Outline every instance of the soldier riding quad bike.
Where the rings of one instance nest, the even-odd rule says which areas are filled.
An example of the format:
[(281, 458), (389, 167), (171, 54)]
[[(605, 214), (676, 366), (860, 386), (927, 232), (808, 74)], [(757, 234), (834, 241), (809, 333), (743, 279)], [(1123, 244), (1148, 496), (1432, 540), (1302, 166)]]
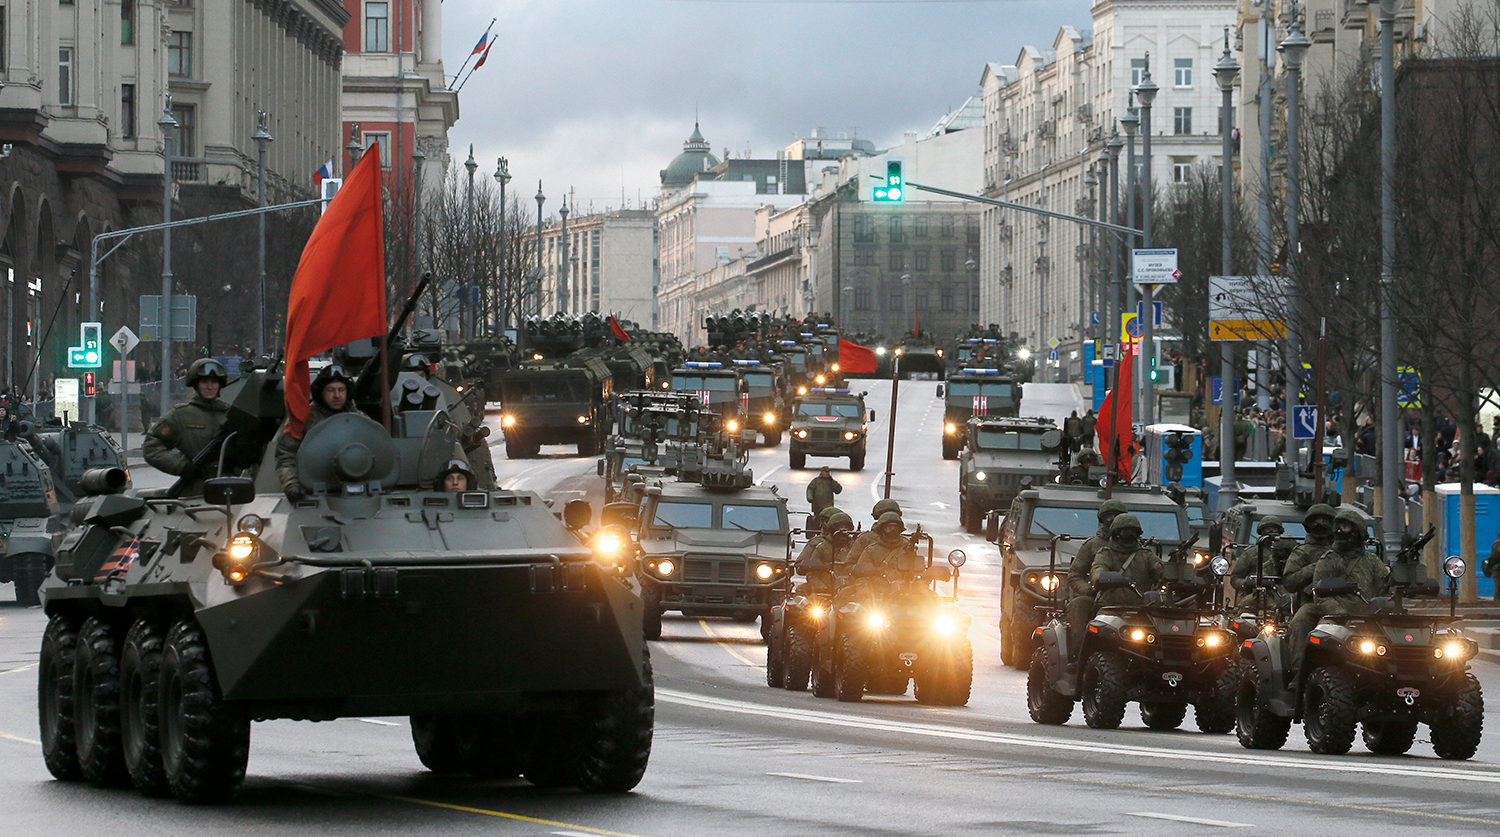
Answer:
[[(535, 494), (477, 485), (449, 494), (434, 483), (453, 463), (460, 430), (442, 401), (395, 412), (389, 430), (360, 412), (338, 413), (309, 428), (296, 453), (297, 478), (307, 494), (296, 501), (283, 495), (270, 445), (254, 480), (228, 476), (207, 481), (203, 497), (171, 498), (152, 492), (87, 497), (73, 511), (74, 527), (60, 540), (56, 568), (42, 588), (48, 622), (38, 665), (42, 752), (53, 776), (105, 786), (132, 782), (141, 792), (196, 803), (227, 802), (245, 778), (252, 719), (328, 720), (352, 716), (409, 715), (417, 756), (434, 772), (525, 777), (535, 784), (614, 792), (634, 788), (646, 769), (654, 722), (652, 670), (642, 635), (639, 598), (629, 589), (628, 531), (604, 526), (587, 539), (588, 503), (576, 500), (559, 520)], [(283, 409), (279, 381), (259, 371), (226, 387), (231, 422), (248, 409), (246, 427), (275, 427)]]
[[(814, 694), (857, 703), (866, 691), (881, 695), (904, 695), (914, 679), (916, 700), (925, 704), (963, 706), (969, 701), (973, 674), (972, 646), (967, 636), (971, 618), (956, 607), (958, 570), (967, 560), (961, 549), (949, 552), (947, 566), (932, 564), (933, 540), (919, 529), (907, 536), (897, 532), (899, 544), (870, 562), (868, 549), (836, 596), (834, 609), (818, 633), (817, 656), (814, 668)], [(946, 600), (937, 593), (936, 582), (951, 580), (953, 590)], [(918, 553), (917, 543), (926, 543), (925, 556)]]
[[(1366, 600), (1365, 612), (1324, 613), (1306, 640), (1300, 667), (1292, 668), (1288, 630), (1278, 626), (1244, 642), (1236, 708), (1238, 739), (1248, 749), (1280, 749), (1294, 721), (1302, 723), (1311, 751), (1340, 755), (1350, 750), (1358, 724), (1367, 750), (1384, 756), (1405, 753), (1413, 744), (1419, 722), (1429, 725), (1431, 746), (1440, 758), (1462, 760), (1473, 757), (1482, 738), (1484, 706), (1481, 687), (1469, 664), (1479, 651), (1476, 643), (1462, 635), (1451, 605), (1449, 617), (1410, 614), (1403, 605), (1404, 596), (1436, 596), (1437, 586), (1420, 562), (1420, 548), (1433, 535), (1432, 530), (1402, 551), (1390, 568), (1390, 596), (1365, 597), (1354, 583), (1328, 576), (1313, 583), (1312, 595), (1316, 601), (1354, 595)], [(1456, 555), (1443, 562), (1451, 596), (1466, 567)]]
[[(1186, 548), (1180, 548), (1161, 565), (1155, 585), (1140, 584), (1139, 563), (1130, 576), (1112, 571), (1095, 572), (1094, 585), (1102, 605), (1082, 635), (1081, 647), (1070, 650), (1068, 626), (1058, 617), (1037, 630), (1037, 647), (1028, 670), (1027, 697), (1029, 714), (1036, 723), (1055, 725), (1068, 721), (1075, 701), (1081, 699), (1087, 726), (1101, 730), (1119, 727), (1128, 702), (1138, 701), (1143, 724), (1152, 729), (1174, 729), (1182, 724), (1188, 705), (1194, 706), (1196, 723), (1201, 732), (1223, 734), (1234, 727), (1234, 699), (1237, 674), (1234, 657), (1235, 638), (1211, 604), (1208, 586), (1196, 576)], [(1217, 558), (1212, 571), (1221, 576), (1228, 572), (1227, 559)], [(1138, 562), (1149, 553), (1143, 546), (1131, 560)], [(1106, 547), (1095, 561), (1107, 563)]]
[(833, 606), (833, 592), (842, 574), (841, 560), (857, 534), (851, 530), (849, 516), (835, 512), (793, 565), (794, 572), (807, 578), (772, 609), (770, 632), (768, 639), (767, 684), (772, 687), (802, 692), (808, 688), (816, 656), (817, 634), (828, 618)]

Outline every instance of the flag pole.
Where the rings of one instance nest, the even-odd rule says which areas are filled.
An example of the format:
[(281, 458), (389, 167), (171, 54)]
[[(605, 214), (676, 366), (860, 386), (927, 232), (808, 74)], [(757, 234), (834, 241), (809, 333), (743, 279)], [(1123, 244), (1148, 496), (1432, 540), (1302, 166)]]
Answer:
[[(461, 66), (455, 73), (454, 80), (457, 81), (458, 77), (462, 75), (464, 70), (468, 64), (479, 51), (471, 51)], [(498, 18), (493, 18), (485, 33), (484, 40), (487, 48), (489, 44), (489, 35)]]

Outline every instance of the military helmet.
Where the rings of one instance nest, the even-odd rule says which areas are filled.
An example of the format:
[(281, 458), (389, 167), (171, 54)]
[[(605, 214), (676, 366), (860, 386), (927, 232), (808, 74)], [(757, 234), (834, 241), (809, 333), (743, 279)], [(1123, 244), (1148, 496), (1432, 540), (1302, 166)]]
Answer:
[(1118, 515), (1111, 524), (1109, 530), (1111, 535), (1127, 530), (1133, 530), (1139, 534), (1142, 532), (1142, 527), (1137, 517), (1131, 513), (1126, 512)]
[(895, 500), (887, 498), (877, 501), (872, 508), (872, 517), (878, 521), (884, 515), (888, 513), (894, 513), (899, 517), (902, 512), (899, 503)]
[(1274, 528), (1276, 534), (1282, 534), (1286, 531), (1283, 523), (1279, 516), (1272, 514), (1267, 514), (1259, 520), (1258, 532), (1265, 533)]
[(454, 458), (447, 463), (444, 468), (437, 476), (437, 482), (440, 487), (450, 474), (461, 473), (465, 475), (468, 480), (471, 487), (475, 484), (475, 475), (466, 461), (461, 458)]
[(890, 524), (894, 524), (904, 531), (904, 523), (900, 514), (893, 511), (887, 511), (879, 516), (873, 528), (877, 528), (883, 525)]
[(1335, 525), (1346, 523), (1353, 525), (1357, 530), (1363, 533), (1366, 527), (1365, 522), (1358, 512), (1352, 509), (1345, 509), (1338, 512), (1335, 516)]
[(1309, 520), (1315, 517), (1326, 517), (1333, 521), (1338, 513), (1332, 506), (1322, 503), (1318, 503), (1311, 506), (1304, 515), (1304, 520)]
[(342, 365), (333, 364), (321, 369), (311, 384), (311, 390), (315, 398), (321, 399), (322, 392), (328, 383), (341, 382), (352, 389), (354, 381), (346, 372)]
[[(1124, 514), (1128, 512), (1128, 508), (1124, 502), (1118, 499), (1111, 498), (1103, 502), (1099, 508), (1097, 514), (1098, 518), (1102, 523), (1108, 516)], [(1137, 521), (1137, 529), (1139, 525)]]
[(834, 515), (841, 514), (849, 515), (845, 512), (835, 506), (830, 505), (830, 506), (825, 507), (818, 513), (818, 517), (822, 518), (825, 522), (831, 519)]
[(854, 524), (852, 518), (844, 512), (834, 510), (836, 513), (826, 516), (824, 526), (825, 530), (831, 530), (852, 529)]
[(217, 379), (221, 386), (228, 384), (229, 378), (228, 372), (225, 366), (217, 360), (212, 358), (203, 358), (194, 362), (190, 367), (186, 376), (186, 385), (193, 388), (202, 378), (212, 378)]

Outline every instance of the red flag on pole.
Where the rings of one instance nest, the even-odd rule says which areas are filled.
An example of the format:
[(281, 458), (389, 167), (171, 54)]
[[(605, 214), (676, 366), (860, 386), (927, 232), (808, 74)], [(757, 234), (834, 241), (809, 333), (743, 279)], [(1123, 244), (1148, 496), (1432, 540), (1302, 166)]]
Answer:
[(285, 395), (288, 418), (286, 431), (300, 439), (310, 410), (309, 358), (336, 346), (367, 337), (385, 337), (387, 323), (382, 218), (381, 179), (379, 145), (372, 145), (354, 168), (317, 223), (305, 247), (291, 285), (287, 316)]
[[(1114, 470), (1119, 481), (1128, 483), (1133, 469), (1132, 385), (1133, 377), (1133, 346), (1127, 345), (1122, 347), (1115, 387), (1106, 396), (1102, 404), (1096, 429), (1101, 454), (1106, 467)], [(1122, 470), (1117, 464), (1132, 463)]]
[(838, 341), (838, 354), (840, 371), (845, 373), (866, 374), (873, 374), (876, 370), (876, 356), (873, 350), (840, 337)]
[(632, 339), (628, 333), (623, 328), (615, 316), (611, 314), (608, 319), (608, 321), (612, 335), (618, 340), (623, 341), (628, 341)]

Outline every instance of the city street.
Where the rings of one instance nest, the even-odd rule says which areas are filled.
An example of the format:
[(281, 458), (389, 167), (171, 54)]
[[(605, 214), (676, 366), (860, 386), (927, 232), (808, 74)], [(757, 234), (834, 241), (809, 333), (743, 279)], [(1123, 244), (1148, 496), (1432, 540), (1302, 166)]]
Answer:
[[(1145, 730), (1132, 707), (1121, 731), (1089, 731), (1077, 709), (1067, 727), (1039, 727), (1025, 713), (1025, 674), (1000, 666), (997, 640), (998, 556), (993, 546), (960, 530), (956, 506), (957, 465), (938, 456), (943, 409), (932, 380), (901, 382), (893, 494), (913, 523), (934, 535), (939, 556), (960, 547), (970, 556), (958, 582), (963, 606), (974, 617), (975, 683), (967, 708), (919, 706), (910, 696), (843, 704), (764, 686), (765, 651), (755, 625), (667, 616), (662, 640), (651, 644), (656, 676), (656, 737), (650, 769), (635, 792), (617, 797), (535, 789), (521, 780), (497, 782), (440, 778), (424, 771), (414, 754), (406, 718), (356, 718), (324, 723), (267, 722), (254, 725), (248, 779), (233, 805), (205, 809), (50, 779), (37, 742), (35, 666), (45, 618), (39, 609), (16, 609), (9, 585), (0, 586), (0, 820), (15, 834), (275, 835), (466, 834), (563, 835), (1198, 834), (1221, 828), (1288, 835), (1498, 833), (1500, 822), (1500, 667), (1481, 661), (1475, 669), (1490, 699), (1490, 736), (1470, 763), (1435, 759), (1423, 728), (1409, 757), (1372, 757), (1358, 743), (1348, 757), (1309, 754), (1299, 726), (1282, 752), (1247, 751), (1230, 735)], [(809, 470), (788, 471), (786, 445), (750, 453), (756, 481), (777, 487), (800, 522), (806, 484), (826, 462), (844, 487), (837, 504), (868, 529), (870, 505), (879, 498), (890, 409), (889, 382), (850, 381), (878, 416), (870, 426), (869, 464), (863, 473), (848, 473), (845, 460), (809, 459)], [(574, 457), (571, 448), (543, 448), (541, 459), (507, 461), (495, 414), (491, 414), (495, 459), (504, 486), (558, 499), (603, 497), (593, 460)], [(137, 485), (158, 485), (160, 474), (137, 470)]]

